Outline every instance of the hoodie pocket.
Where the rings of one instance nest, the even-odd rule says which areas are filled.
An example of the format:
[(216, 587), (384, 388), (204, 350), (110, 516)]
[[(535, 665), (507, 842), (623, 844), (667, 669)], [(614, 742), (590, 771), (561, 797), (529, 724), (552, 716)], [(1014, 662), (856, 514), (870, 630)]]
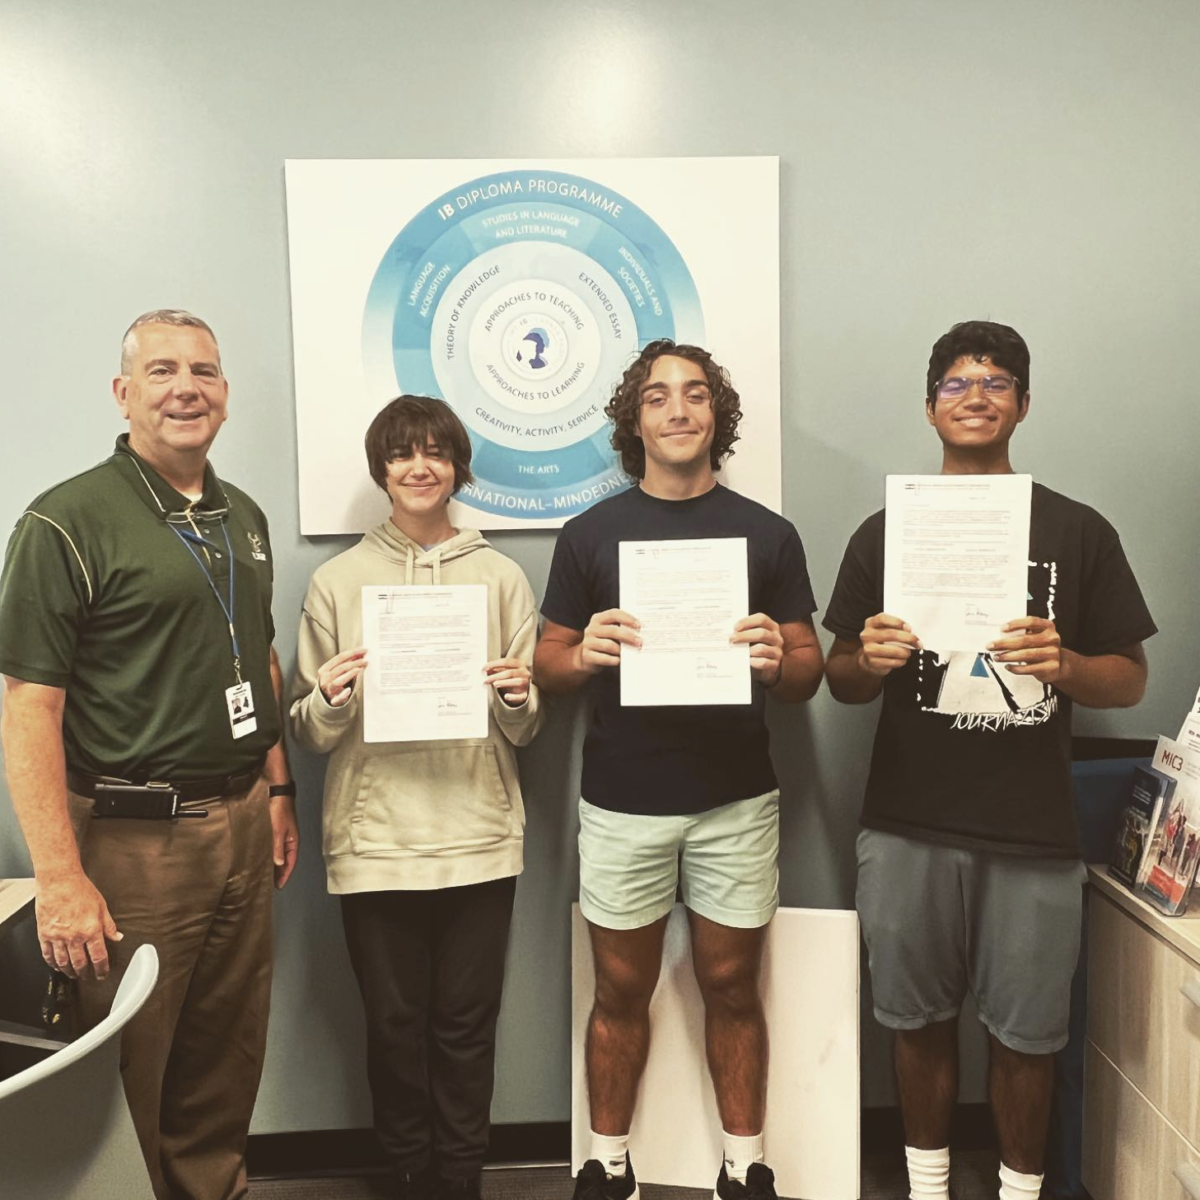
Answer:
[(427, 742), (411, 750), (375, 755), (364, 762), (351, 823), (351, 841), (354, 854), (407, 850), (424, 853), (488, 846), (504, 841), (518, 831), (509, 796), (502, 780), (494, 747), (488, 743), (431, 748)]

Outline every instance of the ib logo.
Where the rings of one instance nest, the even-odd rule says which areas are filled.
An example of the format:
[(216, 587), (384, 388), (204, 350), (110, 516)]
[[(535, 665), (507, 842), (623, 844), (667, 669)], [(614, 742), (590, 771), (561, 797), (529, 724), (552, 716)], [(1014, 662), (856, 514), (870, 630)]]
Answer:
[(542, 356), (549, 343), (549, 334), (544, 328), (534, 327), (523, 338), (516, 353), (517, 362), (526, 361), (530, 369), (537, 370), (543, 369), (547, 364), (547, 360)]
[(548, 378), (558, 370), (568, 349), (566, 334), (558, 323), (543, 312), (525, 313), (513, 321), (505, 331), (503, 339), (504, 354), (509, 366), (525, 379), (532, 380)]

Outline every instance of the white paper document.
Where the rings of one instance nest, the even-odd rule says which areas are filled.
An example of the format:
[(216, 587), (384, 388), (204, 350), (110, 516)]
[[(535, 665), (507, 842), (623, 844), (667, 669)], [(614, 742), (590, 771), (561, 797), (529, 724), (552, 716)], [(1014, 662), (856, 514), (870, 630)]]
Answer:
[(362, 588), (363, 633), (369, 665), (362, 678), (365, 742), (398, 742), (487, 737), (490, 693), (482, 672), (487, 660), (487, 586), (479, 584), (436, 586), (366, 586)]
[(1180, 730), (1177, 740), (1193, 755), (1200, 759), (1200, 693), (1199, 691), (1191, 710), (1185, 718)]
[(939, 651), (980, 651), (999, 636), (1005, 624), (1027, 614), (1030, 517), (1032, 479), (1031, 475), (959, 475), (913, 476), (888, 475), (886, 485), (884, 611), (907, 622), (926, 648)]
[(1165, 735), (1159, 735), (1151, 765), (1154, 769), (1176, 781), (1176, 790), (1172, 800), (1190, 810), (1200, 798), (1200, 756), (1193, 752), (1181, 741), (1172, 740)]
[(641, 648), (621, 647), (621, 704), (627, 706), (750, 704), (751, 682), (748, 645), (730, 645), (736, 623), (749, 614), (747, 542), (745, 538), (621, 542), (619, 546), (619, 606), (640, 622)]

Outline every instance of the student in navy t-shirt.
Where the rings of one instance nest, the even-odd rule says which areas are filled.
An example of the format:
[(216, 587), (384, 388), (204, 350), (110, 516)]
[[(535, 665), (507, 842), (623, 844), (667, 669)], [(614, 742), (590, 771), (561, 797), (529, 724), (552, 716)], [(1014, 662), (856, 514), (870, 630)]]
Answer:
[[(576, 1200), (630, 1200), (638, 1195), (627, 1147), (637, 1088), (649, 1047), (649, 1003), (659, 974), (665, 925), (680, 885), (689, 919), (696, 976), (706, 1007), (707, 1054), (726, 1142), (716, 1195), (773, 1200), (773, 1174), (762, 1162), (767, 1042), (757, 980), (765, 930), (778, 904), (778, 795), (764, 718), (767, 691), (786, 704), (811, 698), (822, 679), (822, 655), (811, 620), (815, 606), (800, 538), (788, 520), (716, 483), (714, 475), (738, 438), (739, 398), (727, 375), (704, 350), (663, 340), (650, 343), (627, 371), (606, 411), (614, 423), (613, 443), (635, 485), (568, 522), (559, 537), (543, 606), (546, 625), (534, 661), (535, 680), (549, 694), (589, 688), (595, 709), (584, 747), (580, 815), (580, 906), (590, 930), (597, 988), (586, 1041), (592, 1128), (591, 1150), (576, 1183)], [(619, 609), (618, 549), (620, 541), (743, 537), (747, 541), (750, 614), (729, 631), (733, 641), (749, 645), (753, 697), (748, 705), (621, 707), (621, 648), (639, 644), (637, 615)]]
[[(1001, 1155), (1001, 1200), (1036, 1200), (1041, 1186), (1055, 1052), (1067, 1042), (1070, 988), (1080, 948), (1082, 868), (1071, 793), (1070, 728), (1072, 702), (1098, 708), (1133, 706), (1141, 699), (1148, 674), (1141, 643), (1156, 631), (1115, 531), (1095, 510), (1034, 483), (1031, 506), (1027, 606), (981, 654), (926, 645), (900, 614), (883, 613), (884, 512), (869, 517), (850, 540), (823, 624), (837, 636), (826, 667), (831, 693), (842, 702), (861, 705), (883, 695), (859, 835), (857, 905), (868, 950), (876, 1018), (896, 1032), (895, 1063), (906, 1136), (911, 1195), (920, 1200), (948, 1200), (949, 1126), (957, 1094), (957, 1014), (970, 990), (990, 1035), (989, 1089)], [(926, 415), (942, 442), (944, 475), (1010, 474), (1009, 441), (1029, 410), (1029, 350), (1009, 326), (975, 321), (956, 325), (934, 345), (927, 375)]]

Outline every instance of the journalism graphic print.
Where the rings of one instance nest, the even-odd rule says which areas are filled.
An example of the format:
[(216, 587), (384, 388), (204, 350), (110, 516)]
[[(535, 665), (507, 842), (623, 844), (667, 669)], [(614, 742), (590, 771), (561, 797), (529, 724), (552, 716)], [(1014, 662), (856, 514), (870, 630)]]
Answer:
[[(922, 711), (952, 717), (951, 729), (999, 732), (1017, 726), (1043, 725), (1058, 711), (1058, 698), (1053, 688), (1031, 676), (1015, 675), (993, 659), (992, 654), (955, 651), (942, 654), (932, 650), (920, 650), (916, 657), (916, 702)], [(1030, 593), (1030, 612), (1044, 613), (1053, 621), (1057, 573), (1056, 563), (1029, 563)]]
[(434, 198), (401, 229), (381, 259), (367, 295), (362, 327), (362, 361), (372, 389), (441, 396), (454, 408), (472, 436), (474, 482), (459, 493), (458, 500), (485, 513), (565, 519), (626, 484), (613, 451), (604, 406), (633, 355), (657, 337), (705, 344), (705, 330), (699, 295), (687, 266), (666, 232), (627, 198), (594, 179), (555, 171), (512, 170), (473, 178)]

